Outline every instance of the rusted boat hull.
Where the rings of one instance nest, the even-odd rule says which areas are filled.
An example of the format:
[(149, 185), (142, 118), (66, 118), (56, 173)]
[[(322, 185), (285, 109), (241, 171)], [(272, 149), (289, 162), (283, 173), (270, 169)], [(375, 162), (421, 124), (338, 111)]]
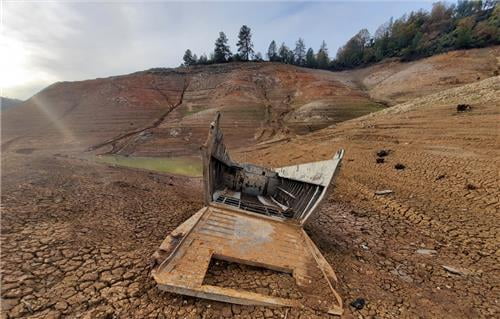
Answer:
[[(241, 164), (231, 161), (223, 143), (223, 136), (219, 129), (219, 114), (211, 126), (208, 140), (204, 147), (204, 177), (206, 206), (182, 224), (166, 238), (154, 256), (155, 264), (152, 275), (159, 288), (170, 292), (220, 301), (246, 305), (306, 307), (338, 315), (342, 313), (342, 300), (335, 289), (337, 278), (332, 268), (303, 229), (303, 225), (317, 209), (340, 165), (344, 151), (338, 152), (332, 160), (304, 164), (276, 169), (269, 169), (249, 164)], [(211, 285), (203, 282), (212, 259), (216, 259), (265, 268), (290, 274), (301, 293), (301, 299), (290, 299), (261, 294), (249, 291)]]

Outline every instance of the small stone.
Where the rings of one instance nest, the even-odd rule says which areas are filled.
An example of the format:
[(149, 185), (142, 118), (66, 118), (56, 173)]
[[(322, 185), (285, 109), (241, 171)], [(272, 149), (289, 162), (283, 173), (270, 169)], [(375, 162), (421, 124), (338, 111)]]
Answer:
[(432, 255), (437, 253), (437, 251), (432, 249), (419, 249), (415, 252), (418, 254), (427, 255)]
[(54, 203), (58, 204), (56, 203), (61, 203), (63, 200), (63, 198), (59, 196), (58, 196), (54, 198)]
[(458, 104), (456, 108), (456, 111), (460, 113), (461, 112), (467, 112), (472, 110), (472, 106), (468, 104)]
[(375, 195), (386, 195), (394, 193), (394, 191), (390, 190), (381, 190), (379, 191), (375, 191)]
[(406, 167), (404, 164), (398, 163), (394, 166), (395, 169), (400, 170), (404, 170)]
[(454, 274), (461, 275), (465, 275), (469, 274), (469, 271), (465, 269), (462, 269), (450, 266), (443, 265), (442, 267), (448, 272)]
[(466, 185), (466, 189), (469, 190), (476, 190), (477, 188), (478, 187), (470, 183), (469, 183), (467, 184)]
[(437, 180), (435, 181), (443, 179), (447, 176), (445, 174), (440, 174), (442, 175), (437, 176), (435, 180)]
[(365, 305), (365, 299), (361, 298), (358, 298), (356, 299), (350, 303), (351, 306), (358, 310), (362, 310)]
[(378, 158), (379, 157), (383, 157), (388, 156), (391, 151), (392, 150), (388, 150), (382, 149), (383, 150), (379, 150), (377, 153)]

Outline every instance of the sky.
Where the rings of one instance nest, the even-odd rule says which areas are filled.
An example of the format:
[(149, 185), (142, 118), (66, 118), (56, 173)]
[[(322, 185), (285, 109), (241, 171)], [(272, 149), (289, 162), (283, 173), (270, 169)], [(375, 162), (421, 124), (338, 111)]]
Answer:
[(219, 32), (224, 31), (229, 39), (232, 51), (236, 52), (237, 33), (244, 23), (252, 29), (254, 49), (264, 56), (271, 41), (284, 42), (292, 49), (299, 37), (303, 38), (307, 47), (312, 47), (316, 52), (323, 40), (328, 44), (330, 56), (334, 56), (338, 48), (362, 28), (367, 28), (373, 34), (377, 28), (391, 17), (398, 17), (413, 10), (429, 10), (433, 3), (429, 1), (335, 1), (311, 2), (283, 1), (279, 2), (261, 1), (246, 2), (234, 1), (205, 2), (139, 1), (81, 1), (17, 1), (0, 0), (1, 16), (0, 45), (0, 96), (27, 99), (53, 82), (82, 80), (130, 73), (155, 67), (176, 67), (180, 65), (185, 50), (189, 48), (198, 55), (211, 52)]

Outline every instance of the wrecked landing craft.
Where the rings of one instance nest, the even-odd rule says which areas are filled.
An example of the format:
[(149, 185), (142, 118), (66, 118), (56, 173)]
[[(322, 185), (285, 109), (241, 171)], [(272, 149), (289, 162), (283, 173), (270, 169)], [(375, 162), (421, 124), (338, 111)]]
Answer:
[[(197, 297), (245, 305), (307, 307), (339, 316), (343, 311), (342, 300), (334, 288), (337, 278), (332, 268), (303, 229), (303, 225), (317, 208), (340, 166), (344, 151), (339, 150), (331, 160), (322, 161), (273, 169), (269, 169), (250, 164), (240, 164), (231, 160), (223, 142), (223, 135), (219, 127), (220, 113), (211, 124), (207, 141), (203, 148), (205, 202), (206, 206), (183, 223), (166, 238), (154, 256), (155, 264), (151, 274), (161, 290)], [(240, 290), (204, 284), (204, 278), (212, 258), (288, 273), (292, 275), (302, 295), (301, 299), (289, 299)]]

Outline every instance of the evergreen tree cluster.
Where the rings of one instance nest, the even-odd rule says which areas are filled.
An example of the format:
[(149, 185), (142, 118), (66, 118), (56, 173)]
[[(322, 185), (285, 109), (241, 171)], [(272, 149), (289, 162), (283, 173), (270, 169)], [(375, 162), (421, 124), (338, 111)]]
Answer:
[[(311, 68), (339, 70), (365, 66), (392, 57), (400, 58), (404, 61), (413, 60), (452, 50), (483, 47), (500, 44), (500, 4), (498, 0), (487, 0), (481, 1), (459, 0), (457, 4), (448, 4), (441, 2), (434, 3), (431, 12), (422, 10), (405, 15), (395, 20), (391, 19), (379, 27), (373, 36), (366, 29), (362, 29), (338, 50), (335, 59), (330, 58), (326, 42), (324, 40), (316, 54), (313, 48), (306, 49), (305, 41), (301, 38), (297, 40), (293, 49), (289, 48), (284, 42), (279, 45), (273, 40), (270, 44), (267, 51), (267, 60), (273, 62), (278, 62)], [(202, 54), (199, 58), (188, 49), (183, 56), (184, 65), (223, 63), (235, 61), (264, 61), (261, 52), (255, 53), (253, 46), (251, 29), (244, 24), (240, 30), (237, 43), (237, 53), (232, 54), (225, 34), (221, 31), (215, 42), (214, 52), (208, 57)]]
[(186, 51), (183, 58), (183, 65), (186, 66), (201, 64), (225, 63), (235, 61), (248, 61), (252, 60), (257, 61), (264, 61), (260, 52), (255, 53), (253, 46), (251, 29), (247, 26), (243, 25), (240, 30), (237, 43), (238, 53), (234, 54), (233, 55), (228, 44), (229, 41), (224, 32), (219, 32), (219, 37), (216, 39), (213, 53), (211, 53), (209, 57), (203, 54), (199, 58), (188, 49)]
[(484, 47), (500, 43), (500, 4), (497, 0), (475, 1), (460, 0), (455, 4), (447, 4), (443, 2), (434, 3), (431, 12), (422, 11), (412, 12), (395, 20), (391, 19), (377, 29), (373, 38), (366, 29), (360, 31), (338, 50), (335, 60), (331, 64), (331, 69), (346, 69), (363, 66), (391, 57), (397, 57), (405, 61), (413, 60), (453, 50)]

